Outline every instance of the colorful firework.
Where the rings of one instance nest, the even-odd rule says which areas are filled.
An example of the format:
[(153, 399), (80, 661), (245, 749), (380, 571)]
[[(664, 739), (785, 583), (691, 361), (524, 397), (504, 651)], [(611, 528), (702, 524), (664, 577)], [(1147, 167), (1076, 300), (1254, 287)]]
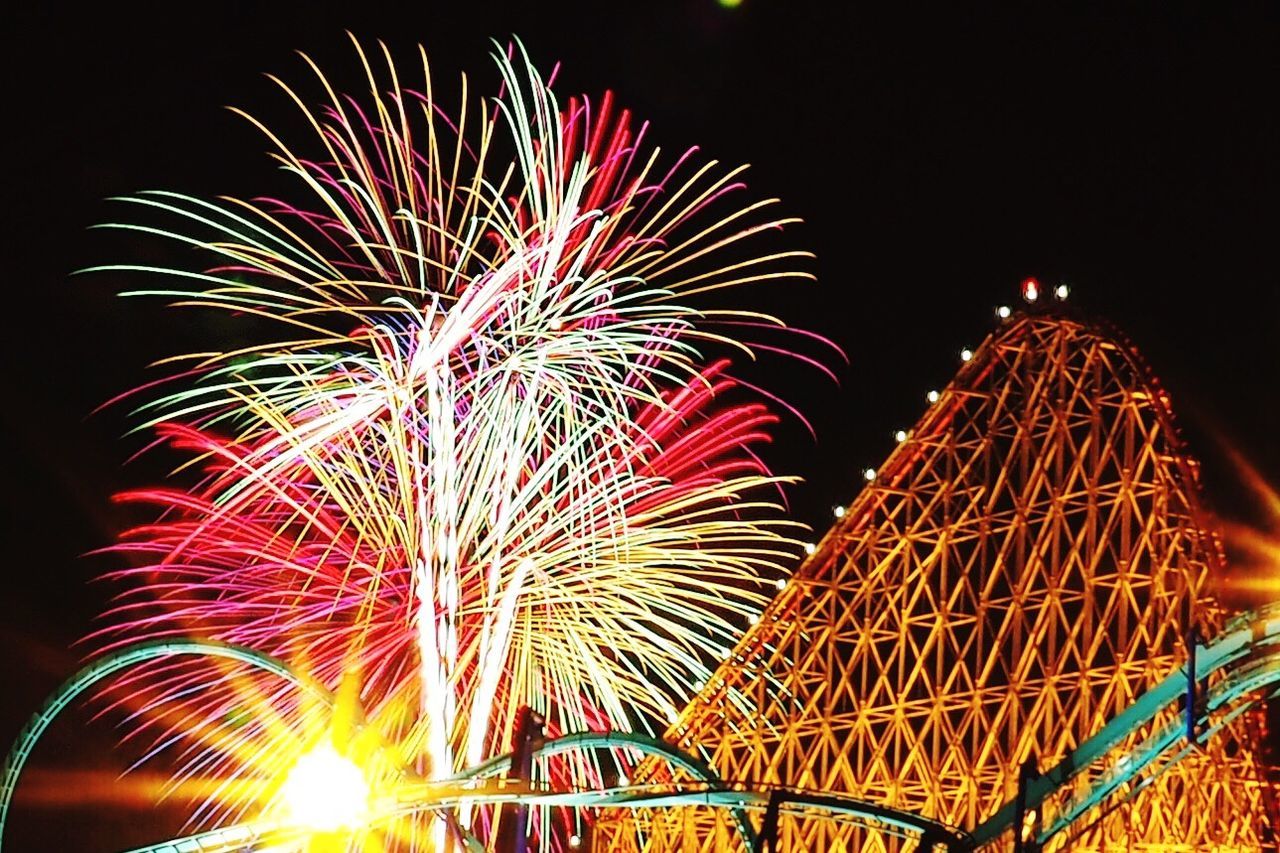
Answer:
[[(306, 203), (273, 199), (205, 201), (162, 191), (122, 200), (174, 225), (112, 224), (193, 247), (210, 260), (201, 272), (127, 265), (103, 268), (158, 275), (166, 286), (136, 292), (265, 321), (277, 334), (252, 346), (188, 355), (171, 391), (144, 405), (145, 425), (204, 473), (192, 487), (144, 490), (122, 498), (158, 507), (158, 520), (129, 532), (118, 549), (135, 557), (105, 643), (194, 634), (256, 648), (293, 662), (330, 687), (347, 684), (382, 752), (385, 776), (411, 770), (439, 780), (508, 747), (521, 705), (541, 711), (551, 732), (625, 729), (668, 719), (709, 671), (796, 551), (776, 499), (778, 483), (755, 455), (775, 417), (730, 372), (728, 355), (776, 349), (735, 340), (732, 331), (783, 328), (771, 316), (700, 305), (720, 289), (772, 279), (806, 278), (803, 252), (744, 253), (742, 242), (792, 221), (769, 216), (770, 201), (733, 206), (741, 172), (684, 154), (667, 169), (611, 98), (559, 102), (520, 50), (497, 55), (502, 96), (472, 103), (465, 86), (456, 122), (437, 104), (424, 55), (421, 89), (408, 88), (383, 47), (380, 58), (358, 51), (369, 85), (362, 98), (339, 95), (313, 64), (328, 103), (317, 111), (281, 82), (315, 134), (303, 154), (250, 117), (275, 146), (274, 158), (305, 188)], [(136, 715), (159, 748), (184, 743), (182, 779), (209, 774), (227, 782), (201, 813), (202, 821), (244, 814), (260, 805), (304, 748), (315, 713), (240, 671), (203, 672), (186, 663), (130, 682), (154, 711)], [(553, 771), (574, 785), (597, 782), (601, 767), (578, 758)], [(433, 833), (410, 827), (399, 842), (410, 849)]]

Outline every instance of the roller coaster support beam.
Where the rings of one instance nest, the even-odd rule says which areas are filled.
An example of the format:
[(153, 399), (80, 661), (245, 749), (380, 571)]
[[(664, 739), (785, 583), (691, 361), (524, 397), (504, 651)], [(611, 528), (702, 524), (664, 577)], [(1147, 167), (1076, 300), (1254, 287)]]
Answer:
[(1197, 652), (1203, 641), (1197, 629), (1193, 628), (1188, 632), (1186, 644), (1188, 652), (1188, 661), (1186, 669), (1186, 694), (1185, 705), (1186, 737), (1189, 744), (1193, 746), (1197, 745), (1198, 738), (1197, 729), (1197, 720), (1199, 704), (1199, 683), (1197, 677)]

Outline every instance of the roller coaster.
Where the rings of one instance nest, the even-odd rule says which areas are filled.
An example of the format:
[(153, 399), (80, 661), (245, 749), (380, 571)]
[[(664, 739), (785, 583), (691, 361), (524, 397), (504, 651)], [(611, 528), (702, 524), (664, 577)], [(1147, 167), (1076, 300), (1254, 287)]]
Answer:
[[(1189, 644), (1188, 660), (1052, 767), (1020, 775), (1017, 797), (969, 830), (946, 825), (928, 817), (837, 794), (769, 786), (753, 786), (720, 778), (706, 762), (661, 740), (627, 732), (578, 733), (532, 743), (531, 755), (538, 759), (569, 752), (624, 750), (661, 760), (684, 772), (692, 781), (657, 785), (621, 785), (588, 790), (560, 790), (511, 777), (512, 754), (500, 755), (447, 779), (429, 782), (406, 770), (403, 782), (384, 798), (371, 823), (414, 812), (449, 812), (467, 804), (523, 804), (529, 806), (644, 810), (683, 806), (701, 806), (727, 810), (733, 816), (743, 848), (755, 852), (775, 849), (778, 815), (821, 812), (824, 819), (863, 826), (915, 841), (921, 850), (974, 851), (1003, 842), (1023, 828), (1012, 841), (1019, 850), (1038, 850), (1110, 801), (1138, 797), (1151, 781), (1221, 732), (1233, 720), (1280, 693), (1280, 607), (1280, 602), (1234, 618), (1213, 641)], [(20, 775), (41, 736), (59, 714), (78, 697), (117, 672), (161, 659), (184, 655), (235, 660), (287, 680), (332, 707), (333, 695), (282, 661), (242, 647), (197, 640), (144, 643), (124, 648), (87, 665), (59, 688), (29, 721), (6, 757), (0, 796), (0, 847)], [(176, 853), (250, 850), (300, 841), (308, 830), (277, 821), (249, 821), (139, 848), (130, 853)], [(1116, 755), (1116, 747), (1140, 734), (1136, 745)], [(483, 849), (475, 839), (467, 837), (466, 847)]]
[[(378, 831), (410, 816), (440, 815), (463, 849), (485, 849), (462, 825), (475, 807), (577, 808), (598, 814), (592, 844), (619, 852), (739, 847), (753, 853), (781, 849), (942, 850), (1104, 848), (1115, 843), (1213, 845), (1222, 837), (1241, 848), (1257, 847), (1265, 837), (1244, 822), (1275, 811), (1265, 792), (1244, 715), (1280, 694), (1280, 601), (1222, 623), (1208, 579), (1224, 562), (1220, 541), (1201, 523), (1196, 468), (1183, 451), (1167, 396), (1132, 346), (1105, 330), (1052, 312), (1008, 314), (910, 430), (899, 431), (895, 448), (801, 565), (660, 739), (623, 731), (525, 740), (518, 755), (499, 755), (446, 779), (424, 779), (409, 768), (393, 771), (366, 824)], [(124, 647), (89, 664), (58, 689), (24, 728), (6, 760), (0, 795), (0, 846), (21, 772), (44, 731), (69, 704), (116, 673), (184, 656), (232, 661), (305, 696), (319, 710), (336, 705), (332, 694), (282, 661), (243, 647), (190, 639)], [(305, 841), (308, 829), (265, 816), (141, 848), (133, 853), (182, 853), (262, 849)], [(524, 772), (534, 759), (620, 753), (636, 765), (631, 779), (589, 790), (558, 787)], [(1195, 625), (1215, 635), (1209, 642), (1183, 633)]]

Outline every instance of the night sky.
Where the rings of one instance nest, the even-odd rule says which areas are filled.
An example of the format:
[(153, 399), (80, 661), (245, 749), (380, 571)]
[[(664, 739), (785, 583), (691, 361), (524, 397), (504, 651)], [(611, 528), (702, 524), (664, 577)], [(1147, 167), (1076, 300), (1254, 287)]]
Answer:
[[(784, 424), (769, 462), (806, 480), (790, 493), (794, 517), (825, 530), (832, 505), (850, 500), (862, 468), (876, 465), (923, 410), (925, 392), (950, 380), (962, 346), (976, 346), (994, 326), (993, 306), (1014, 301), (1022, 277), (1070, 282), (1075, 305), (1126, 330), (1170, 391), (1192, 453), (1204, 460), (1208, 503), (1219, 513), (1257, 526), (1270, 523), (1222, 448), (1234, 448), (1274, 486), (1280, 486), (1280, 280), (1275, 269), (1280, 196), (1280, 6), (1273, 3), (1100, 4), (1089, 12), (1036, 3), (1033, 10), (876, 12), (835, 3), (746, 1), (736, 10), (701, 0), (670, 4), (414, 3), (393, 12), (362, 2), (343, 15), (291, 4), (102, 5), (88, 13), (27, 8), (8, 12), (4, 108), (11, 151), (5, 178), (7, 402), (3, 409), (5, 550), (0, 737), (6, 747), (25, 718), (75, 665), (83, 650), (72, 646), (105, 607), (107, 590), (89, 581), (114, 563), (83, 554), (110, 543), (129, 518), (109, 500), (114, 491), (157, 481), (164, 460), (125, 461), (143, 445), (122, 407), (90, 415), (104, 401), (151, 378), (150, 361), (197, 347), (217, 331), (193, 317), (113, 295), (125, 280), (69, 274), (91, 264), (146, 259), (155, 246), (86, 228), (119, 215), (104, 198), (144, 189), (251, 196), (282, 185), (259, 134), (223, 106), (242, 106), (294, 140), (308, 132), (262, 72), (301, 82), (308, 72), (292, 51), (305, 50), (342, 87), (360, 89), (360, 69), (343, 30), (387, 42), (405, 64), (423, 42), (441, 82), (466, 70), (481, 93), (497, 90), (489, 38), (521, 37), (542, 69), (562, 62), (557, 89), (562, 94), (611, 90), (651, 126), (652, 140), (673, 151), (692, 145), (727, 163), (747, 162), (754, 196), (782, 198), (781, 210), (804, 219), (786, 243), (816, 252), (817, 285), (743, 291), (736, 299), (828, 336), (849, 355), (838, 386), (795, 366), (770, 368), (769, 382), (812, 418), (816, 441), (795, 421)], [(47, 765), (95, 766), (111, 757), (66, 754), (112, 737), (108, 724), (86, 739), (71, 724), (50, 743)], [(119, 818), (81, 850), (111, 849), (160, 838), (146, 820)], [(35, 818), (45, 832), (63, 831), (51, 808)]]

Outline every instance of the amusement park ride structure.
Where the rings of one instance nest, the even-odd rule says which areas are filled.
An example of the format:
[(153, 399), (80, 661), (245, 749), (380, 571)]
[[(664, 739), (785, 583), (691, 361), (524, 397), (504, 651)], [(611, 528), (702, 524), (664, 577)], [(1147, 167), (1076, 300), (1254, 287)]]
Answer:
[[(661, 740), (622, 733), (586, 733), (524, 744), (526, 764), (569, 750), (623, 751), (643, 758), (632, 779), (602, 790), (560, 790), (511, 772), (521, 759), (500, 755), (450, 780), (427, 782), (406, 771), (402, 786), (382, 801), (384, 812), (449, 811), (477, 802), (579, 807), (597, 815), (589, 837), (566, 845), (618, 850), (951, 850), (1258, 849), (1275, 842), (1276, 809), (1257, 750), (1256, 709), (1280, 690), (1280, 608), (1229, 618), (1210, 596), (1210, 579), (1225, 557), (1199, 512), (1197, 470), (1178, 439), (1168, 397), (1131, 345), (1055, 306), (999, 312), (999, 328), (973, 352), (882, 466), (866, 473), (865, 486)], [(32, 720), (7, 758), (0, 800), (0, 832), (24, 764), (41, 733), (70, 701), (113, 672), (174, 655), (227, 656), (277, 675), (328, 702), (327, 693), (271, 658), (231, 646), (193, 641), (152, 643), (119, 651), (74, 676)], [(252, 849), (298, 841), (301, 827), (248, 822), (150, 846), (149, 853)]]
[[(970, 829), (973, 845), (1010, 839), (1015, 810), (1027, 837), (1052, 849), (1165, 849), (1172, 840), (1190, 848), (1258, 849), (1265, 820), (1264, 786), (1247, 719), (1234, 719), (1199, 746), (1160, 740), (1156, 733), (1176, 726), (1178, 696), (1168, 692), (1188, 657), (1187, 637), (1217, 635), (1224, 616), (1210, 595), (1210, 577), (1222, 564), (1221, 544), (1200, 519), (1197, 471), (1175, 432), (1168, 396), (1132, 347), (1115, 335), (1070, 315), (1033, 290), (1026, 312), (998, 311), (999, 328), (965, 360), (961, 368), (864, 487), (715, 675), (666, 734), (672, 742), (701, 754), (725, 778), (840, 793)], [(690, 809), (654, 815), (644, 821), (644, 849), (721, 849), (730, 842), (724, 818)], [(808, 817), (782, 817), (776, 828), (780, 849), (896, 850), (884, 834)], [(1184, 760), (1148, 776), (1131, 772), (1157, 742)], [(1232, 680), (1219, 671), (1205, 684), (1211, 695)], [(626, 848), (635, 832), (620, 829), (615, 847)]]

